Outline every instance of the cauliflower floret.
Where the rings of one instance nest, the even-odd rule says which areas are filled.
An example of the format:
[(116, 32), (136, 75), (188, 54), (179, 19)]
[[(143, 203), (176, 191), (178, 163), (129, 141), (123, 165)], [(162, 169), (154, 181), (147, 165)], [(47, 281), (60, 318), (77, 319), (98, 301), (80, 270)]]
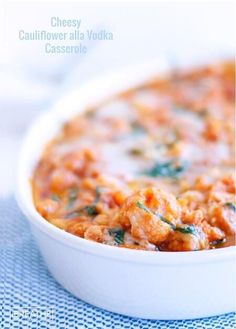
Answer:
[(119, 213), (118, 218), (119, 223), (126, 229), (130, 229), (132, 236), (143, 244), (148, 243), (158, 244), (166, 240), (173, 227), (179, 222), (180, 214), (181, 210), (177, 200), (173, 195), (156, 188), (144, 188), (127, 198), (122, 207)]
[(235, 204), (233, 203), (228, 202), (230, 203), (226, 203), (223, 205), (215, 205), (215, 206), (212, 210), (212, 215), (209, 221), (211, 225), (217, 226), (218, 227), (227, 234), (230, 235), (234, 235), (236, 232), (236, 221), (235, 210), (230, 206)]
[(207, 249), (209, 248), (208, 242), (205, 236), (205, 235), (199, 227), (195, 234), (188, 234), (182, 233), (178, 231), (172, 232), (172, 233), (168, 241), (162, 246), (163, 250), (174, 251), (194, 251), (198, 250)]
[(86, 230), (84, 235), (85, 239), (91, 240), (102, 243), (105, 239), (104, 235), (104, 231), (106, 228), (106, 226), (94, 225), (92, 225)]

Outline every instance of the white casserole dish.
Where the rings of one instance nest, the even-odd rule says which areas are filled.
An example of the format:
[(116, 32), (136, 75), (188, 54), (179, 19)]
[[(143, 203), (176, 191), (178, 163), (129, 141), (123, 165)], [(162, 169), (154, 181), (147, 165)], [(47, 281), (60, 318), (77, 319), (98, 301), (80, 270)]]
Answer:
[(191, 252), (158, 252), (124, 249), (101, 244), (80, 238), (59, 229), (46, 221), (35, 209), (32, 198), (30, 180), (34, 167), (40, 156), (46, 142), (54, 136), (64, 122), (74, 115), (84, 110), (87, 105), (94, 104), (116, 93), (137, 85), (157, 75), (167, 74), (168, 68), (164, 62), (158, 61), (125, 69), (121, 71), (93, 81), (72, 92), (61, 100), (48, 112), (35, 121), (27, 135), (21, 151), (17, 179), (17, 197), (19, 205), (29, 221), (32, 231), (40, 250), (51, 273), (62, 286), (76, 296), (89, 303), (107, 310), (126, 315), (150, 319), (188, 319), (211, 316), (235, 311), (236, 301), (236, 247), (230, 247), (214, 250)]

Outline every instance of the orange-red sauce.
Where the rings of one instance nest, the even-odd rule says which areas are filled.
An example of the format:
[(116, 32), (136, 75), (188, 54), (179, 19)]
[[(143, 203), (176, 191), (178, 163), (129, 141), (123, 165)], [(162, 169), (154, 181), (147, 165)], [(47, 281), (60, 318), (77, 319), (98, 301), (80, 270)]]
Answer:
[(86, 111), (65, 124), (59, 135), (47, 145), (34, 173), (32, 180), (34, 203), (39, 213), (52, 224), (74, 235), (109, 245), (138, 249), (162, 251), (185, 251), (209, 249), (234, 245), (236, 228), (235, 213), (234, 141), (234, 74), (234, 63), (227, 62), (186, 72), (175, 72), (166, 79), (158, 79), (117, 96), (106, 102)]

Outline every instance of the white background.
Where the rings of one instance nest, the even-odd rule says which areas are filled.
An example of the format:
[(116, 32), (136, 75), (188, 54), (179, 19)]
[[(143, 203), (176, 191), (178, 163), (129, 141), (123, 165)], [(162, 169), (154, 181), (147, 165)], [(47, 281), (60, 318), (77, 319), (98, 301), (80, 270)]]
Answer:
[[(2, 161), (0, 161), (0, 195), (6, 195), (12, 192), (14, 185), (14, 176), (17, 154), (22, 136), (33, 118), (41, 111), (47, 110), (52, 102), (68, 90), (93, 77), (127, 64), (159, 57), (165, 57), (172, 65), (193, 63), (225, 57), (233, 56), (235, 52), (235, 12), (234, 1), (163, 1), (154, 2), (143, 1), (139, 2), (78, 2), (14, 2), (7, 1), (1, 2), (0, 11), (0, 31), (1, 35), (0, 68), (0, 149)], [(89, 44), (89, 50), (87, 54), (82, 56), (74, 55), (48, 55), (44, 53), (42, 43), (20, 41), (18, 37), (18, 31), (22, 29), (33, 31), (37, 29), (50, 29), (50, 16), (57, 16), (63, 19), (82, 19), (82, 26), (99, 30), (105, 28), (113, 32), (115, 40), (108, 42), (94, 42)]]

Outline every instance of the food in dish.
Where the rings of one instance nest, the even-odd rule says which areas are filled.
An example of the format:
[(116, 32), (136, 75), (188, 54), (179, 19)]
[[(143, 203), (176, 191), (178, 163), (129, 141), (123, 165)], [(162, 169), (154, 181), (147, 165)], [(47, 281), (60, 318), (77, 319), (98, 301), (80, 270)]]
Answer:
[(167, 77), (154, 80), (118, 95), (85, 111), (65, 124), (58, 135), (47, 145), (35, 169), (32, 179), (32, 188), (35, 207), (46, 220), (65, 231), (86, 239), (109, 245), (136, 249), (162, 251), (192, 251), (230, 246), (234, 245), (236, 225), (235, 214), (234, 149), (234, 65), (231, 61), (195, 69), (187, 72), (175, 71)]

